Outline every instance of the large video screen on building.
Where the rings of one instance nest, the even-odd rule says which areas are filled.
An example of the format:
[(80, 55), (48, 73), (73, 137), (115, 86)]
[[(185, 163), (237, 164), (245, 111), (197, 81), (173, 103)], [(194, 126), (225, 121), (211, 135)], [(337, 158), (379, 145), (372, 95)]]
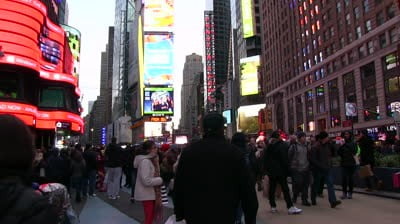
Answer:
[(150, 87), (148, 88), (144, 88), (144, 114), (147, 115), (173, 115), (174, 106), (173, 93), (173, 88), (163, 87)]
[(252, 0), (242, 0), (241, 9), (242, 7), (242, 16), (243, 32), (244, 38), (246, 38), (251, 37), (255, 35), (254, 30), (253, 13), (252, 4)]
[(173, 85), (174, 58), (173, 51), (173, 36), (170, 32), (169, 34), (149, 34), (145, 35), (144, 46), (144, 85)]
[(241, 80), (241, 94), (242, 96), (253, 95), (258, 94), (259, 90), (258, 89), (259, 85), (258, 84), (258, 68), (260, 65), (260, 56), (253, 56), (251, 57), (245, 58), (240, 60)]
[(266, 106), (265, 104), (258, 104), (256, 105), (242, 106), (238, 108), (238, 119), (237, 117), (238, 131), (240, 131), (246, 133), (257, 133), (259, 128), (258, 119), (258, 112)]
[(144, 6), (144, 31), (172, 31), (174, 23), (174, 0), (146, 0)]
[(61, 25), (62, 27), (66, 32), (69, 43), (70, 48), (74, 59), (74, 63), (73, 67), (74, 67), (73, 71), (73, 75), (78, 78), (79, 78), (80, 59), (81, 35), (80, 31), (72, 27), (65, 25)]

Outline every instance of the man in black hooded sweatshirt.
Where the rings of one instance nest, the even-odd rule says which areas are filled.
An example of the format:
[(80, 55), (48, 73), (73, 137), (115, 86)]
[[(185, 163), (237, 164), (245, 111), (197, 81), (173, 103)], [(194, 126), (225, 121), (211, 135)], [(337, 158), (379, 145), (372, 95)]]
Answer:
[(31, 185), (30, 181), (32, 170), (34, 154), (33, 141), (30, 131), (26, 125), (19, 119), (11, 115), (0, 115), (0, 205), (0, 224), (56, 224), (58, 218), (55, 210), (51, 207), (47, 198), (34, 191)]
[(236, 147), (230, 144), (225, 140), (224, 133), (224, 119), (221, 114), (211, 113), (205, 116), (203, 122), (203, 128), (204, 134), (203, 139), (190, 144), (183, 152), (180, 158), (175, 180), (174, 191), (174, 207), (177, 221), (186, 220), (187, 224), (234, 224), (236, 217), (236, 212), (240, 201), (244, 213), (246, 224), (255, 224), (258, 206), (257, 198), (252, 178), (243, 153)]

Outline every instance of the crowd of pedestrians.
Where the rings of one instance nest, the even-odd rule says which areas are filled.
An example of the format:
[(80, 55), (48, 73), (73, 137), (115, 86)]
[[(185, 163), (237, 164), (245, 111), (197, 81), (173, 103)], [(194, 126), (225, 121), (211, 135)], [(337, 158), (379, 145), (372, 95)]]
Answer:
[[(317, 198), (321, 196), (325, 184), (330, 205), (333, 209), (342, 203), (336, 197), (333, 184), (334, 178), (332, 169), (334, 157), (339, 157), (342, 176), (342, 199), (353, 199), (354, 179), (356, 171), (360, 166), (369, 167), (371, 174), (365, 177), (366, 186), (371, 189), (377, 185), (377, 177), (372, 174), (375, 165), (374, 152), (374, 143), (364, 131), (355, 137), (348, 130), (342, 134), (344, 141), (336, 145), (326, 132), (320, 132), (316, 137), (308, 136), (300, 130), (286, 142), (283, 138), (281, 132), (276, 131), (267, 136), (250, 137), (243, 133), (236, 133), (229, 142), (224, 135), (224, 119), (220, 114), (212, 113), (205, 116), (203, 120), (203, 138), (192, 142), (183, 148), (176, 145), (162, 145), (150, 140), (133, 145), (119, 145), (115, 137), (107, 147), (94, 147), (88, 143), (84, 148), (79, 145), (63, 150), (44, 148), (36, 150), (32, 149), (32, 137), (26, 126), (18, 119), (9, 115), (0, 115), (0, 144), (3, 148), (0, 152), (0, 197), (5, 198), (0, 203), (0, 223), (15, 223), (10, 221), (17, 213), (24, 212), (23, 219), (31, 220), (23, 223), (68, 223), (61, 220), (73, 219), (74, 215), (69, 200), (69, 194), (78, 203), (87, 197), (96, 197), (96, 192), (104, 192), (110, 200), (117, 200), (120, 196), (121, 185), (125, 182), (124, 186), (131, 189), (131, 203), (142, 203), (145, 219), (144, 224), (162, 223), (163, 206), (167, 192), (173, 199), (176, 222), (197, 223), (240, 223), (255, 224), (258, 206), (256, 190), (265, 192), (273, 214), (279, 211), (275, 199), (283, 194), (288, 214), (300, 214), (303, 210), (296, 207), (300, 198), (302, 206), (317, 206)], [(47, 198), (56, 196), (62, 198), (61, 206), (53, 206)], [(36, 208), (33, 214), (29, 206), (34, 204)], [(268, 202), (260, 200), (260, 204)]]

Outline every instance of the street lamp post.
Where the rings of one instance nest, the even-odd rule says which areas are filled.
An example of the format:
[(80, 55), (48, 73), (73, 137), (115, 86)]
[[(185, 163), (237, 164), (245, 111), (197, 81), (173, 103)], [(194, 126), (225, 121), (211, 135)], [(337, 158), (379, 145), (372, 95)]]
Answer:
[(400, 141), (400, 113), (399, 111), (395, 111), (393, 114), (394, 121), (396, 126), (396, 133), (397, 139), (399, 139)]

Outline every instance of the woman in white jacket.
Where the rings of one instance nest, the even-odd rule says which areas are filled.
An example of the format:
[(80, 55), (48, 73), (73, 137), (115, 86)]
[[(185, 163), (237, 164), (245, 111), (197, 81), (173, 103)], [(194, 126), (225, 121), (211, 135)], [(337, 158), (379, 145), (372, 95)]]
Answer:
[(156, 194), (155, 187), (162, 185), (163, 181), (161, 177), (157, 177), (156, 173), (156, 169), (153, 164), (154, 160), (158, 161), (157, 149), (156, 144), (152, 141), (147, 141), (143, 143), (142, 148), (138, 150), (138, 154), (135, 158), (134, 163), (134, 167), (138, 169), (137, 174), (134, 197), (136, 201), (140, 201), (143, 203), (145, 218), (144, 224), (152, 224), (155, 216), (155, 203), (157, 198)]

